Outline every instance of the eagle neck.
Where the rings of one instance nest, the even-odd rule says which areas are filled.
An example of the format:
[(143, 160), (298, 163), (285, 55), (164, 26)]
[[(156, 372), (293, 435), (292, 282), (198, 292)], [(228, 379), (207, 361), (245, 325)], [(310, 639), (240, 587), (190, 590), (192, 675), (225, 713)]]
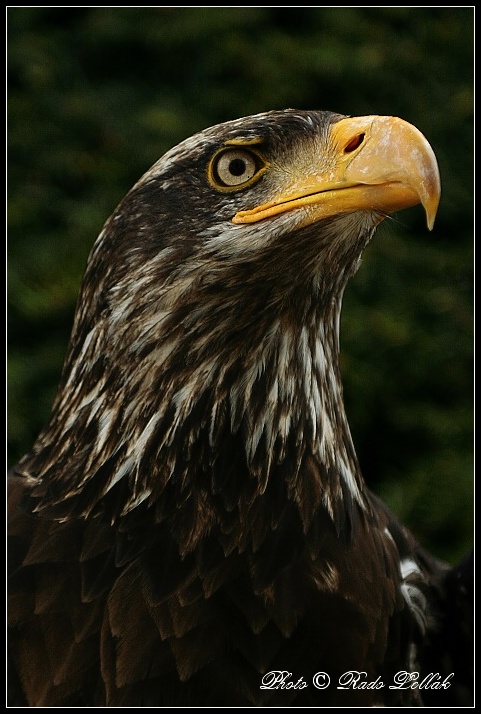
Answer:
[(314, 309), (300, 320), (299, 315), (285, 314), (273, 321), (263, 340), (252, 347), (238, 372), (239, 377), (229, 389), (228, 398), (232, 432), (242, 431), (248, 466), (265, 488), (266, 482), (281, 464), (290, 464), (289, 480), (294, 489), (300, 479), (306, 479), (306, 462), (321, 475), (324, 503), (333, 512), (332, 501), (342, 501), (345, 497), (363, 506), (363, 482), (350, 431), (344, 405), (340, 366), (339, 336), (340, 300), (331, 300), (325, 310)]

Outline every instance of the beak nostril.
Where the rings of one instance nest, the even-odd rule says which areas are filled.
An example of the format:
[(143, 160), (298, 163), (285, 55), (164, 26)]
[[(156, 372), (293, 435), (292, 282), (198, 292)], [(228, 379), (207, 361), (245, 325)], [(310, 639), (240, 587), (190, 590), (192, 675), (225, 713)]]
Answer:
[(364, 139), (366, 133), (362, 133), (352, 138), (345, 147), (344, 152), (345, 153), (350, 153), (359, 147), (362, 143)]

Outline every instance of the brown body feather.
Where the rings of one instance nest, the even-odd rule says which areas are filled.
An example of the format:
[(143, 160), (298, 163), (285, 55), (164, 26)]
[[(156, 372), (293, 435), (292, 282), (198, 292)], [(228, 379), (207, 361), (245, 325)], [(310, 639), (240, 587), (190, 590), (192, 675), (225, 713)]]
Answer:
[[(149, 513), (137, 523), (116, 532), (102, 524), (100, 516), (88, 523), (81, 520), (58, 524), (23, 515), (23, 489), (19, 479), (14, 479), (13, 509), (18, 514), (10, 526), (23, 567), (12, 579), (11, 595), (15, 603), (11, 610), (18, 633), (12, 640), (13, 659), (28, 702), (36, 706), (219, 705), (232, 702), (238, 705), (368, 705), (384, 700), (369, 691), (319, 691), (310, 684), (315, 672), (326, 671), (335, 680), (348, 670), (364, 670), (368, 679), (389, 681), (407, 658), (411, 642), (421, 642), (422, 633), (400, 593), (399, 552), (405, 549), (412, 555), (412, 543), (405, 534), (401, 544), (386, 541), (383, 532), (391, 523), (384, 510), (356, 519), (349, 548), (342, 542), (328, 514), (316, 513), (316, 526), (305, 536), (300, 519), (284, 513), (255, 553), (252, 546), (225, 556), (220, 531), (197, 544), (193, 552), (183, 560), (167, 528), (149, 522)], [(311, 685), (304, 690), (261, 690), (261, 678), (267, 671), (288, 669), (297, 682), (301, 676)], [(391, 696), (391, 704), (412, 705), (412, 692), (399, 691)], [(125, 540), (135, 541), (138, 552), (129, 557), (125, 553)], [(422, 586), (428, 598), (432, 587), (423, 578)]]

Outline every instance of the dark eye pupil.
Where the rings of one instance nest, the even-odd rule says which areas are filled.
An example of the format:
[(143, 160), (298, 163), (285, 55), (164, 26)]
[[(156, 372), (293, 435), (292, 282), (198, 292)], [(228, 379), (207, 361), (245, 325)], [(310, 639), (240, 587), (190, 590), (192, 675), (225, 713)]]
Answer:
[(246, 170), (246, 163), (241, 159), (237, 158), (232, 160), (229, 164), (229, 170), (232, 176), (240, 176), (244, 174)]

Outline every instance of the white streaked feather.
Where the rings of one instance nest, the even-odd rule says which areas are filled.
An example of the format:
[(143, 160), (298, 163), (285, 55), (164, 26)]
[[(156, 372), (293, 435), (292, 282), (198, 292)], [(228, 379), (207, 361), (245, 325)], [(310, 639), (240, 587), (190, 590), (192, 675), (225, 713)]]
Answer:
[(409, 608), (415, 617), (418, 625), (423, 633), (425, 631), (427, 618), (427, 601), (426, 596), (422, 590), (423, 576), (421, 569), (415, 561), (410, 558), (405, 558), (399, 563), (400, 573), (403, 581), (400, 586), (401, 592)]

